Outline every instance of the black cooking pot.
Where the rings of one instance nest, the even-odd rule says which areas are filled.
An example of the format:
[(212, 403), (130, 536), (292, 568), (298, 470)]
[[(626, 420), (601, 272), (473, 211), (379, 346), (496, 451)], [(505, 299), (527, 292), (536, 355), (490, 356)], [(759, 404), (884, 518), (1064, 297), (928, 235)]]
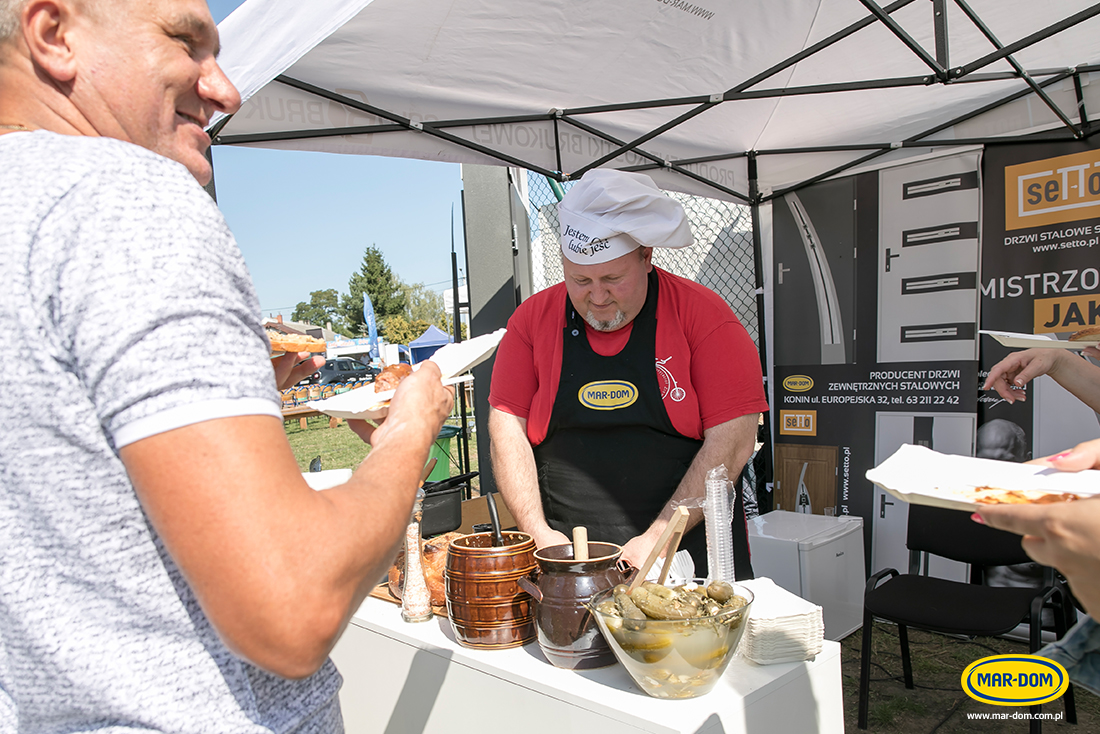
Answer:
[(425, 538), (455, 530), (462, 524), (461, 510), (462, 490), (468, 481), (478, 476), (480, 472), (470, 472), (434, 482), (426, 482), (422, 487), (425, 493), (421, 526), (421, 536)]

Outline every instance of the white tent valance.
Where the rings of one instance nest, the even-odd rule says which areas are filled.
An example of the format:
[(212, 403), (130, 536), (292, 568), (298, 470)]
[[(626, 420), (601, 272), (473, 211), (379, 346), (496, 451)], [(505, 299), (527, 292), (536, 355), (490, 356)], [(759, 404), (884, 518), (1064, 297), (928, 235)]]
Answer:
[(1089, 113), (1100, 115), (1100, 85), (1091, 83), (1100, 69), (1100, 5), (1074, 0), (900, 0), (881, 7), (871, 0), (600, 0), (467, 0), (461, 3), (426, 0), (249, 0), (222, 23), (223, 65), (247, 99), (238, 114), (215, 123), (215, 143), (518, 166), (565, 181), (599, 165), (646, 171), (664, 188), (741, 201), (763, 199), (869, 162), (885, 163), (945, 146), (988, 144), (1036, 134), (1066, 140), (1090, 135)]

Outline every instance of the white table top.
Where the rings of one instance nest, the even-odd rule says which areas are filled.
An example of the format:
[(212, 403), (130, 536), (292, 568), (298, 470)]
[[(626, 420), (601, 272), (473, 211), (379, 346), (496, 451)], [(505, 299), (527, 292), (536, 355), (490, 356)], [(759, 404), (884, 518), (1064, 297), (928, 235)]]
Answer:
[[(760, 666), (738, 656), (734, 658), (716, 687), (703, 697), (693, 699), (665, 700), (650, 697), (636, 687), (623, 667), (618, 664), (595, 670), (573, 671), (557, 668), (548, 662), (535, 641), (523, 647), (502, 650), (477, 650), (458, 645), (447, 618), (436, 617), (427, 622), (414, 624), (402, 622), (399, 605), (369, 597), (353, 617), (352, 624), (448, 659), (450, 663), (464, 666), (537, 692), (644, 728), (647, 722), (677, 730), (696, 731), (716, 715), (731, 722), (744, 720), (744, 710), (757, 700), (774, 693), (788, 684), (803, 679), (806, 673), (825, 665), (835, 666), (835, 693), (839, 695), (840, 643), (825, 641), (822, 652), (812, 661)], [(817, 706), (817, 701), (804, 700), (794, 704)]]

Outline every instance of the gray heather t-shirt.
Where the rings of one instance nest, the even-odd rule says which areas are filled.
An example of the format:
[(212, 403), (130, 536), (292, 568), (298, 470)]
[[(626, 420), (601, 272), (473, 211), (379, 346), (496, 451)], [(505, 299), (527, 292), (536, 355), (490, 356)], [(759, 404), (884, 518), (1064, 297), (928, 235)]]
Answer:
[(186, 733), (332, 732), (342, 730), (337, 697), (340, 679), (330, 661), (308, 680), (292, 681), (268, 674), (227, 651), (142, 511), (117, 452), (122, 445), (181, 426), (223, 416), (281, 413), (256, 299), (244, 261), (217, 207), (182, 166), (135, 146), (114, 140), (19, 132), (0, 136), (0, 321), (4, 328), (3, 407), (0, 411), (0, 733), (160, 731)]

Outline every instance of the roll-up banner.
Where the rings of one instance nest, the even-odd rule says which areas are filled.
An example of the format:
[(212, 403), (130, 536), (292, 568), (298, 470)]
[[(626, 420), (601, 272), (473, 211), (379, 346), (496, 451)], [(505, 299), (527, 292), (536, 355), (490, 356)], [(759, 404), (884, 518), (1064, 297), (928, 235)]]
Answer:
[(925, 160), (817, 184), (773, 201), (771, 280), (774, 304), (774, 364), (775, 467), (773, 505), (776, 509), (815, 514), (859, 515), (864, 519), (866, 556), (869, 570), (909, 567), (905, 539), (908, 506), (877, 490), (863, 475), (906, 443), (924, 445), (946, 453), (972, 454), (976, 429), (980, 207), (979, 153), (973, 152)]
[[(984, 155), (984, 221), (981, 289), (982, 329), (1048, 336), (1063, 340), (1077, 330), (1100, 323), (1100, 148), (1093, 142), (990, 147)], [(993, 392), (982, 393), (979, 400), (978, 455), (1020, 460), (1051, 454), (1100, 436), (1100, 423), (1091, 411), (1049, 377), (1040, 377), (1027, 387), (1027, 399), (1008, 404)], [(995, 364), (1017, 348), (1006, 347), (988, 335), (981, 336), (981, 380)]]

